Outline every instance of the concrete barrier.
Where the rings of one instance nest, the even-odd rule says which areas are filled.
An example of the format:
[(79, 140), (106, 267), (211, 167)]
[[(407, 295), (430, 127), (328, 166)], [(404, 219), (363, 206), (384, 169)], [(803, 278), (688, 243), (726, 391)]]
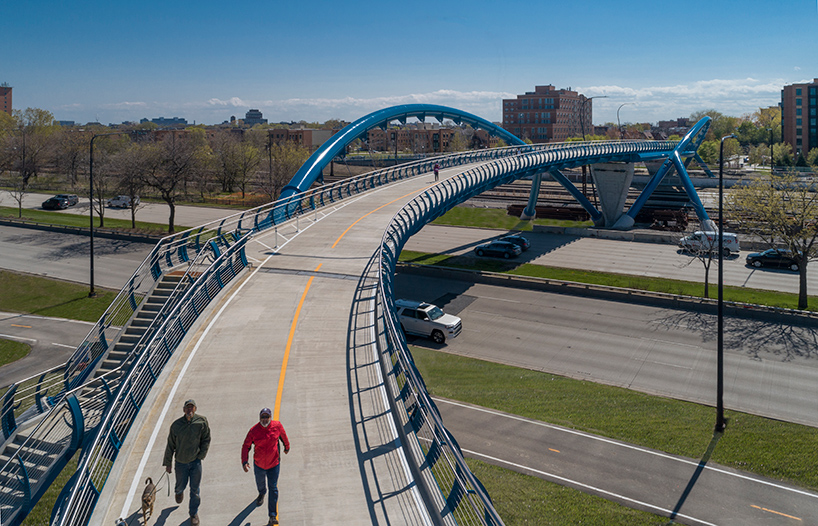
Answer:
[[(67, 233), (69, 234), (90, 236), (90, 228), (65, 226), (34, 222), (32, 221), (6, 218), (0, 219), (0, 225), (54, 232)], [(165, 235), (143, 234), (124, 232), (112, 229), (94, 227), (94, 237), (96, 237), (144, 243), (155, 244)]]
[[(397, 272), (505, 287), (510, 287), (594, 298), (717, 315), (718, 301), (714, 299), (676, 295), (672, 294), (573, 282), (484, 271), (472, 271), (463, 269), (407, 263), (398, 263)], [(818, 326), (818, 313), (734, 302), (724, 302), (724, 313), (728, 316), (811, 327)]]

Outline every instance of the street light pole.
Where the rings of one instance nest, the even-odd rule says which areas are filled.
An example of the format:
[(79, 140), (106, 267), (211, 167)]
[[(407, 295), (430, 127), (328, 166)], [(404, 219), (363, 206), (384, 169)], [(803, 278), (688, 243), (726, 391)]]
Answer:
[(618, 127), (620, 134), (620, 139), (624, 139), (622, 127), (621, 126), (619, 113), (621, 109), (624, 105), (633, 104), (635, 104), (631, 102), (625, 102), (618, 107), (617, 112), (617, 121)]
[(94, 134), (91, 139), (89, 147), (89, 172), (90, 224), (89, 234), (90, 240), (90, 288), (88, 296), (92, 298), (96, 296), (94, 278), (94, 187), (93, 170), (94, 162), (94, 142), (98, 137), (129, 134), (131, 132), (115, 132), (111, 133)]
[(773, 162), (773, 142), (774, 138), (773, 137), (773, 129), (771, 126), (770, 131), (770, 162), (771, 174), (772, 176)]
[(718, 320), (717, 333), (717, 418), (715, 428), (715, 432), (723, 432), (726, 426), (726, 422), (724, 416), (723, 393), (724, 362), (723, 355), (723, 231), (723, 157), (724, 141), (729, 138), (736, 138), (735, 134), (730, 134), (721, 138), (720, 144), (719, 167), (719, 196), (718, 249), (718, 307), (717, 316)]

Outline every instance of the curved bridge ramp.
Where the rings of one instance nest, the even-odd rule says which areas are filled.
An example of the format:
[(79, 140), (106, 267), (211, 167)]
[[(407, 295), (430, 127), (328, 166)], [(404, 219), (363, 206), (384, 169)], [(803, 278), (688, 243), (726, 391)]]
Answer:
[[(181, 415), (183, 401), (193, 397), (212, 426), (213, 441), (204, 465), (200, 516), (205, 523), (222, 524), (264, 523), (267, 506), (255, 507), (256, 490), (251, 476), (241, 470), (239, 455), (244, 434), (256, 422), (260, 407), (272, 407), (287, 431), (293, 449), (282, 460), (279, 509), (281, 524), (441, 524), (429, 516), (400, 444), (400, 431), (394, 425), (375, 348), (374, 314), (369, 306), (375, 294), (366, 276), (372, 254), (380, 246), (380, 234), (393, 216), (407, 201), (431, 187), (433, 175), (404, 180), (346, 201), (303, 232), (267, 232), (256, 235), (245, 248), (253, 270), (235, 285), (189, 338), (160, 377), (152, 402), (140, 413), (137, 432), (131, 434), (102, 493), (91, 524), (110, 525), (121, 516), (132, 521), (139, 515), (139, 495), (147, 475), (159, 480), (168, 426)], [(178, 506), (162, 487), (155, 512), (169, 523), (182, 523), (187, 515), (187, 501)]]

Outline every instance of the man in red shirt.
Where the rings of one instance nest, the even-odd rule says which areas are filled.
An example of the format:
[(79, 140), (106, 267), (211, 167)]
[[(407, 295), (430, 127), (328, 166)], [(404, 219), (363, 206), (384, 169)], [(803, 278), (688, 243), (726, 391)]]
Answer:
[(261, 507), (269, 486), (270, 497), (268, 503), (269, 526), (278, 524), (277, 517), (277, 506), (278, 494), (277, 483), (279, 475), (280, 463), (279, 448), (278, 443), (280, 439), (284, 446), (284, 454), (289, 453), (290, 445), (285, 430), (280, 422), (272, 420), (272, 414), (270, 408), (262, 408), (259, 417), (260, 421), (249, 430), (243, 444), (241, 454), (242, 465), (245, 472), (249, 472), (249, 452), (252, 446), (255, 446), (253, 457), (253, 465), (256, 482), (259, 493), (256, 504)]

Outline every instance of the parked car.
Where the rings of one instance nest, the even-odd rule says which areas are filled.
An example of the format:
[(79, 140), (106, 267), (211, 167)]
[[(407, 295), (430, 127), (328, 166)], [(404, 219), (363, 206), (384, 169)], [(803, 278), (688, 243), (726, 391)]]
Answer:
[(513, 234), (511, 235), (507, 235), (500, 238), (499, 237), (499, 241), (506, 241), (514, 244), (520, 247), (522, 251), (526, 251), (530, 247), (530, 243), (528, 239), (520, 235)]
[(57, 194), (55, 197), (68, 199), (68, 202), (69, 206), (73, 206), (79, 203), (79, 197), (75, 194)]
[(783, 249), (769, 249), (760, 253), (751, 253), (746, 256), (746, 264), (757, 268), (763, 267), (780, 268), (788, 269), (794, 271), (799, 271), (800, 265), (798, 261), (791, 251)]
[(48, 210), (61, 210), (65, 209), (69, 207), (69, 202), (67, 199), (60, 197), (53, 197), (48, 199), (42, 203), (42, 208)]
[(461, 333), (462, 323), (459, 317), (445, 313), (438, 307), (433, 304), (405, 299), (398, 299), (395, 303), (402, 329), (405, 333), (429, 337), (438, 344), (445, 342), (447, 338), (455, 338)]
[[(718, 232), (712, 231), (697, 231), (692, 234), (684, 237), (679, 242), (679, 247), (686, 251), (701, 252), (717, 252), (719, 243)], [(735, 233), (723, 232), (722, 246), (724, 255), (728, 256), (732, 253), (736, 253), (740, 251), (740, 245), (738, 237)]]
[[(107, 202), (107, 206), (114, 208), (131, 208), (131, 201), (130, 196), (126, 195), (119, 195), (114, 198), (109, 199)], [(135, 196), (134, 201), (134, 206), (138, 205), (140, 201), (139, 196)]]
[(516, 257), (521, 254), (522, 250), (519, 245), (506, 241), (498, 241), (500, 240), (476, 246), (474, 252), (479, 256), (490, 256), (508, 258)]

